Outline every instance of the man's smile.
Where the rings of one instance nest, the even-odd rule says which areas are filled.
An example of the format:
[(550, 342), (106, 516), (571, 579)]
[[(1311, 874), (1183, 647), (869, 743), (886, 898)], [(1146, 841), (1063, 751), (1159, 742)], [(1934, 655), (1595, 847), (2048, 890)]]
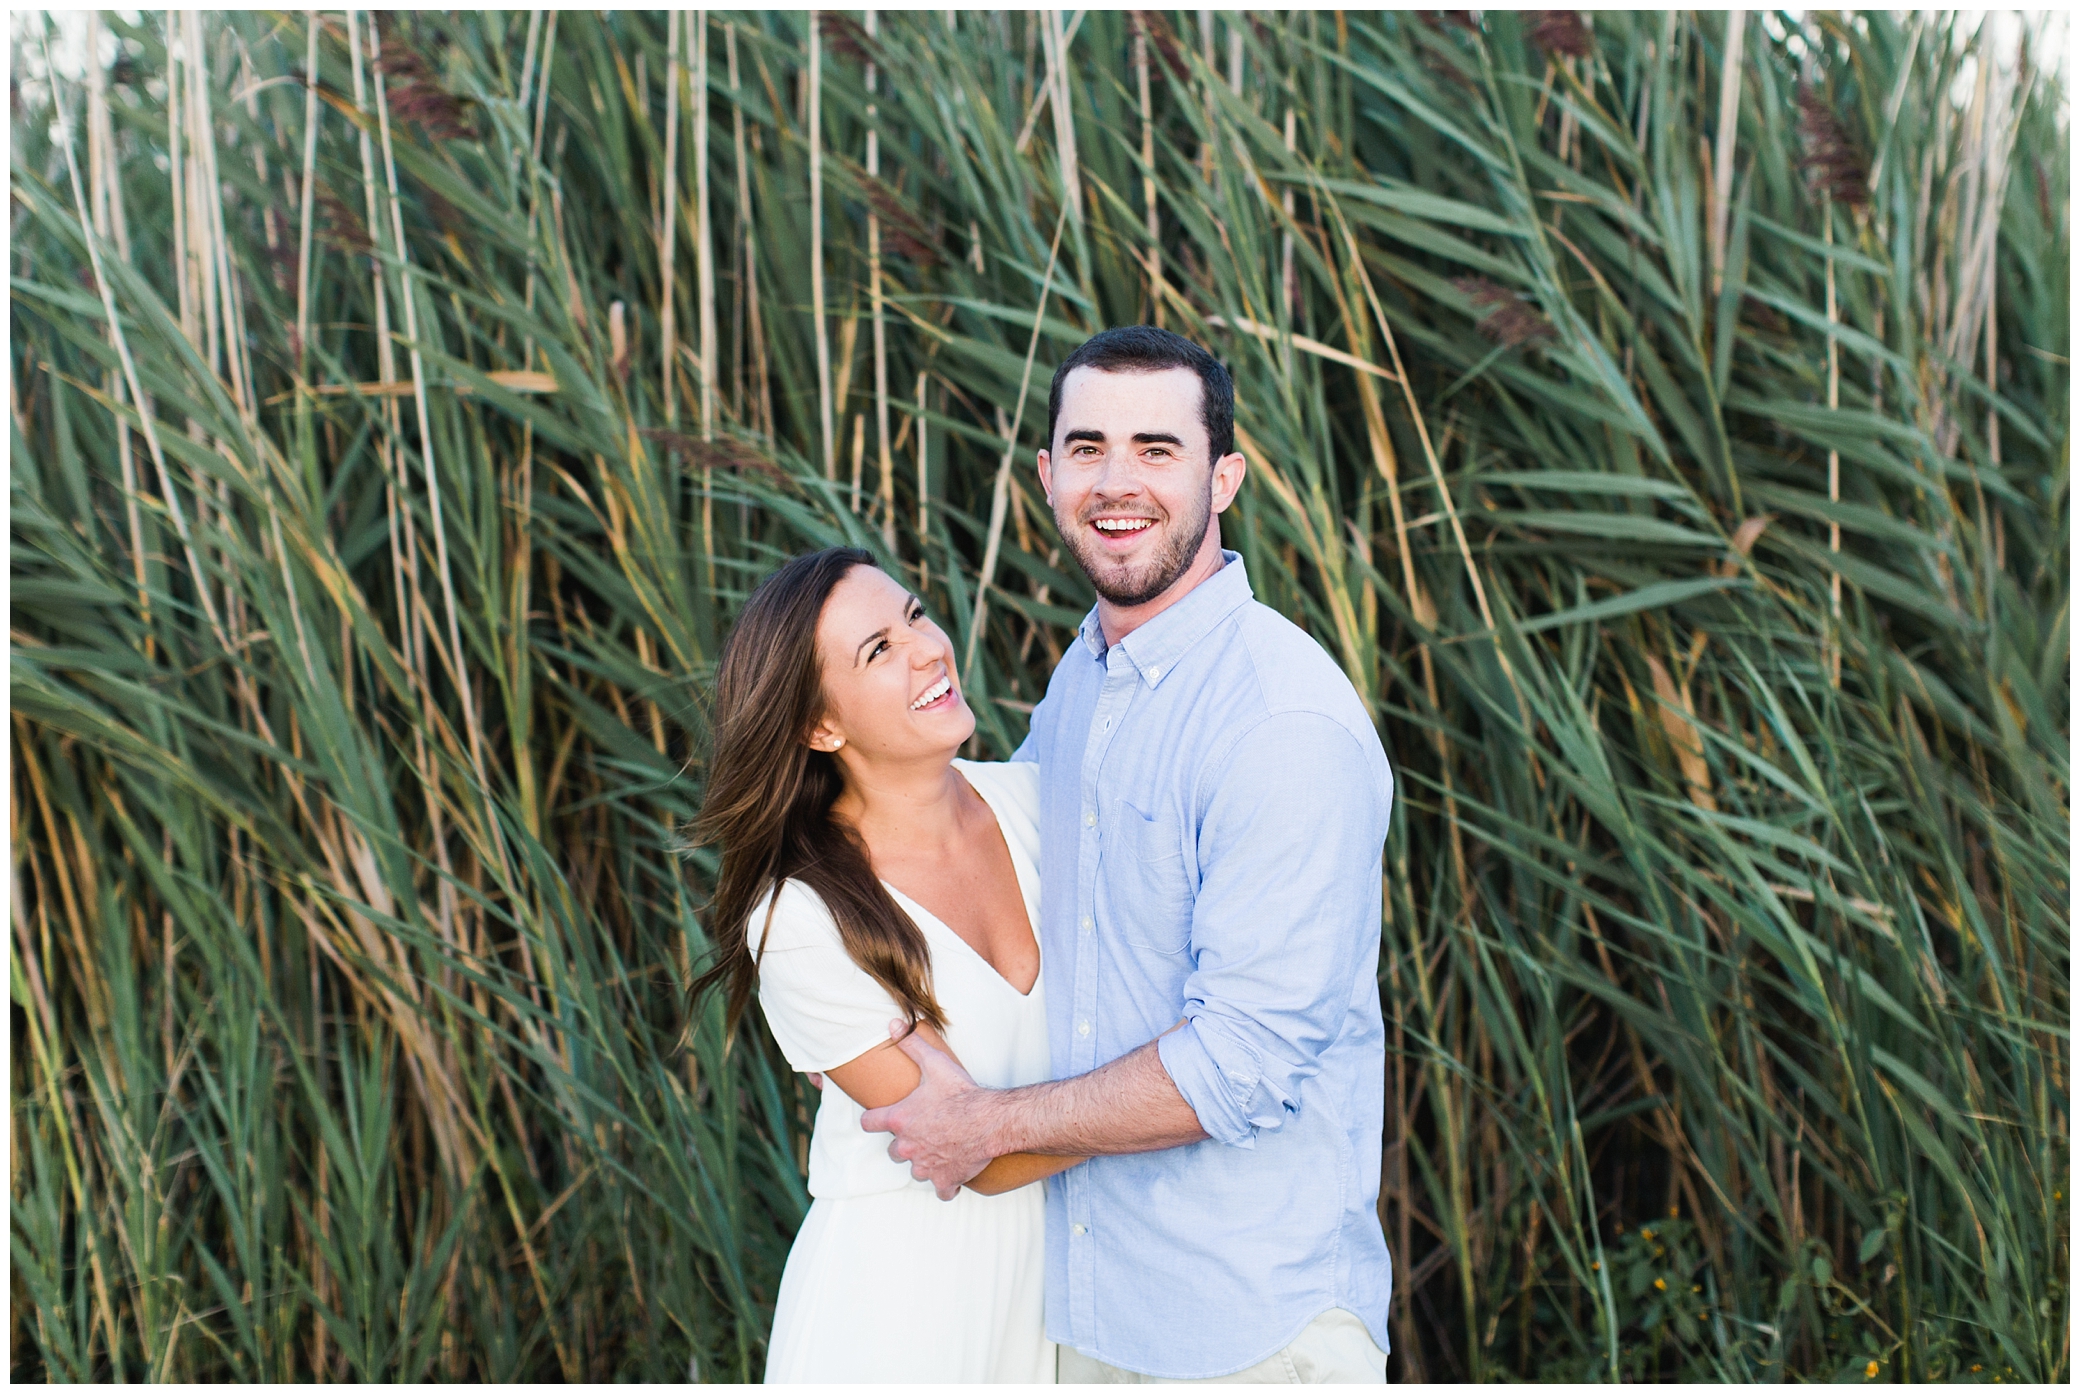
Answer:
[(1113, 515), (1094, 518), (1090, 520), (1094, 530), (1109, 543), (1119, 544), (1132, 542), (1154, 528), (1157, 520), (1146, 516), (1122, 516)]

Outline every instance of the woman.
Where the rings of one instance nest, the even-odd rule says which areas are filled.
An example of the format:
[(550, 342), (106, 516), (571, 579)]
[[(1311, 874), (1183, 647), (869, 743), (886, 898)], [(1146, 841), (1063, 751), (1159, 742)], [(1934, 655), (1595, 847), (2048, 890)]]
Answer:
[(1034, 1182), (1074, 1161), (1021, 1155), (998, 1158), (949, 1204), (887, 1155), (887, 1137), (860, 1129), (862, 1111), (901, 1100), (921, 1074), (889, 1037), (895, 1019), (957, 1057), (979, 1083), (1005, 1088), (1049, 1077), (1038, 943), (1037, 784), (1035, 767), (954, 760), (976, 725), (953, 670), (953, 646), (917, 600), (857, 548), (833, 548), (789, 561), (754, 592), (725, 647), (716, 688), (714, 755), (698, 835), (723, 851), (711, 923), (719, 958), (695, 989), (725, 983), (731, 1030), (755, 990), (774, 1036), (794, 1069), (826, 1075), (810, 1146), (808, 1188), (814, 1199), (784, 1271), (767, 1361), (766, 1382), (946, 1381), (1054, 1382), (1054, 1352), (1042, 1328), (1043, 1194)]

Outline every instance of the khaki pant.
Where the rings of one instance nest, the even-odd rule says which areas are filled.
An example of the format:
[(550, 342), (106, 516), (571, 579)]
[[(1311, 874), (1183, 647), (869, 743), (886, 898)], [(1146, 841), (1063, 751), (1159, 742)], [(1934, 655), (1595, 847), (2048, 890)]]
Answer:
[(1273, 1384), (1384, 1383), (1387, 1358), (1358, 1317), (1343, 1309), (1331, 1309), (1315, 1319), (1292, 1343), (1257, 1364), (1229, 1375), (1197, 1380), (1164, 1378), (1132, 1372), (1101, 1362), (1067, 1345), (1058, 1348), (1057, 1379), (1062, 1384)]

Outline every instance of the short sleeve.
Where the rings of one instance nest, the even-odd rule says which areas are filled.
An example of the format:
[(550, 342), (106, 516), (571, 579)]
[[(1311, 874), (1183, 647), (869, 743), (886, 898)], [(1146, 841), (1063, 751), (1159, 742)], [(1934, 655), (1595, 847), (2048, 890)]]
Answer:
[(856, 964), (844, 948), (836, 924), (820, 897), (799, 882), (789, 881), (780, 888), (768, 933), (766, 901), (750, 917), (746, 932), (755, 955), (762, 935), (766, 946), (759, 961), (758, 998), (772, 1034), (791, 1066), (800, 1072), (823, 1071), (845, 1064), (888, 1040), (888, 1022), (906, 1015), (885, 988)]

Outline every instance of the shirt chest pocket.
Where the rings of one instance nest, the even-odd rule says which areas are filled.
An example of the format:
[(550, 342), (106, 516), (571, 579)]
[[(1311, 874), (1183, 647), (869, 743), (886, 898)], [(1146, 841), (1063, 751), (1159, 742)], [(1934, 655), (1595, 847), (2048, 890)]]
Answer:
[(1099, 883), (1100, 911), (1105, 931), (1131, 945), (1166, 954), (1180, 954), (1188, 947), (1196, 885), (1184, 854), (1183, 829), (1170, 815), (1148, 816), (1122, 800), (1115, 803), (1108, 836), (1102, 842)]

